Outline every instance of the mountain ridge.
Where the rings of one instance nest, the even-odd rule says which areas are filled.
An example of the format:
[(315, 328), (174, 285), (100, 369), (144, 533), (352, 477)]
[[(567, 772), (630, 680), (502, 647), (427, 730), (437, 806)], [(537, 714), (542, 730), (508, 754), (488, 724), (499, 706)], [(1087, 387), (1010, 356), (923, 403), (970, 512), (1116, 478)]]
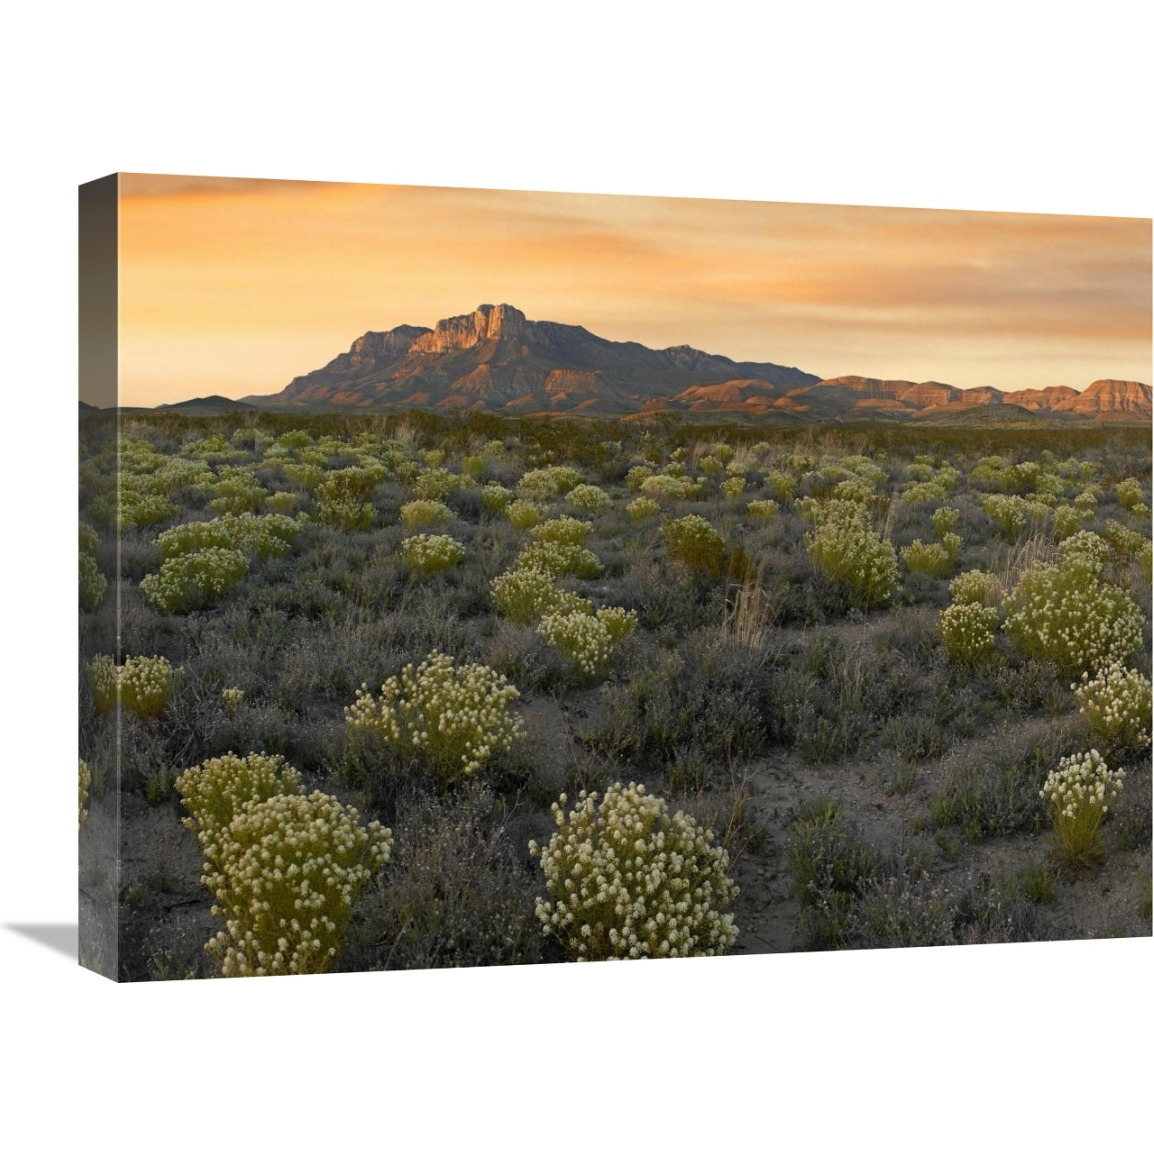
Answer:
[(534, 415), (568, 413), (627, 415), (661, 412), (738, 413), (753, 417), (821, 421), (847, 420), (964, 419), (965, 411), (1004, 405), (1057, 420), (1151, 421), (1150, 386), (1135, 381), (1097, 380), (1081, 393), (1067, 386), (1005, 391), (989, 385), (966, 390), (936, 380), (918, 382), (849, 375), (824, 379), (800, 369), (771, 362), (740, 362), (684, 344), (662, 349), (600, 337), (581, 326), (530, 320), (511, 304), (482, 304), (472, 312), (442, 319), (432, 328), (404, 324), (387, 331), (367, 331), (327, 364), (295, 378), (279, 393), (241, 397), (240, 403), (263, 408), (320, 408), (391, 409), (421, 407)]

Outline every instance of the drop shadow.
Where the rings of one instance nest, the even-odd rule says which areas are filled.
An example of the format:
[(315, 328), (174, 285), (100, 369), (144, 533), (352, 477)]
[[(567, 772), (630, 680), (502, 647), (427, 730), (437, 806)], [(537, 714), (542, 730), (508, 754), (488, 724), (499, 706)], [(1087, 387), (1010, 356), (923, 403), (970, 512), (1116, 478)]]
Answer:
[(22, 935), (74, 960), (78, 958), (78, 939), (79, 931), (78, 924), (18, 924), (8, 923), (5, 928)]

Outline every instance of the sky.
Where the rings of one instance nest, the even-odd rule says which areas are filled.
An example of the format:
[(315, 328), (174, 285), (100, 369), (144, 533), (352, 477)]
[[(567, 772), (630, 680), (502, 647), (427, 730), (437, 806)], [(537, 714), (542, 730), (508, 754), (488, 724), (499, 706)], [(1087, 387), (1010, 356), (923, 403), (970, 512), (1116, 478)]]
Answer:
[(849, 374), (1009, 390), (1062, 385), (1081, 390), (1098, 378), (1151, 381), (1151, 220), (1069, 216), (121, 174), (120, 183), (119, 291), (121, 404), (149, 406), (213, 394), (235, 397), (280, 391), (292, 378), (324, 365), (365, 331), (434, 323), (490, 303), (511, 303), (532, 319), (580, 325), (600, 336), (660, 348), (683, 344), (734, 358), (794, 366), (824, 378)]

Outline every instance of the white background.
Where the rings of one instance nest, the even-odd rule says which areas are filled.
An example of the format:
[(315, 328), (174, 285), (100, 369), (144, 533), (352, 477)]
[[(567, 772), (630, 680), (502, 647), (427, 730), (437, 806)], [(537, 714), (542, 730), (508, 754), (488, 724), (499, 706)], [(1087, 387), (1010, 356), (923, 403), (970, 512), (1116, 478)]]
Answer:
[(1113, 1147), (1148, 1131), (1151, 940), (613, 966), (114, 987), (7, 926), (75, 921), (74, 763), (75, 185), (114, 170), (1146, 216), (1152, 214), (1148, 7), (1101, 0), (1069, 9), (1029, 4), (814, 4), (787, 16), (721, 0), (691, 8), (596, 1), (558, 11), (527, 3), (362, 6), (331, 0), (302, 14), (286, 5), (204, 2), (188, 7), (122, 3), (18, 8), (5, 19), (3, 194), (4, 540), (3, 791), (0, 795), (0, 955), (3, 979), (1, 1126), (10, 1148), (237, 1149), (246, 1138), (266, 1149), (330, 1148), (357, 1138), (380, 1149), (693, 1147), (945, 1149)]

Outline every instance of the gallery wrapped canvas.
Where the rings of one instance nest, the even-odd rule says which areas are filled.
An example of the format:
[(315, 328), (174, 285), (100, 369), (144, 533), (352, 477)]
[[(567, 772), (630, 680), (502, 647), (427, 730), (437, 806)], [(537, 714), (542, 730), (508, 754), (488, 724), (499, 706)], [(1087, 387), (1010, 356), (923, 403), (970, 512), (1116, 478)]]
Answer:
[(1150, 935), (1151, 929), (1151, 221), (1144, 220), (119, 174), (80, 187), (79, 861), (80, 963), (123, 981), (706, 956), (762, 953)]

